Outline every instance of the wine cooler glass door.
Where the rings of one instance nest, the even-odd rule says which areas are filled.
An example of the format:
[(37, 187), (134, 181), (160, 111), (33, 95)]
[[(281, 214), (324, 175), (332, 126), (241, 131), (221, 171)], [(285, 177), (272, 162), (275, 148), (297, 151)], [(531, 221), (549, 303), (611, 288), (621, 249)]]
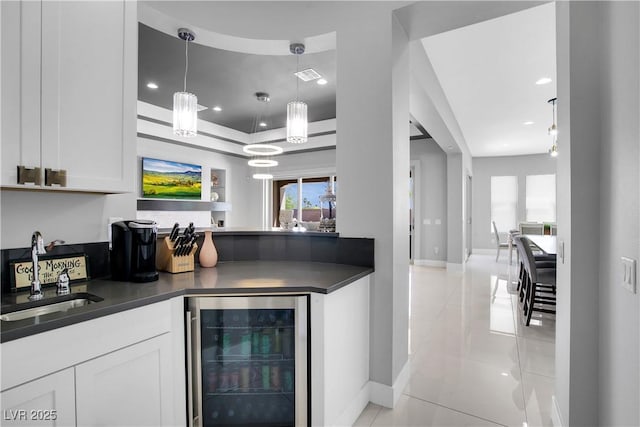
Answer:
[(309, 297), (282, 296), (278, 297), (207, 297), (189, 298), (190, 327), (193, 336), (190, 354), (192, 361), (191, 384), (193, 423), (200, 426), (308, 426), (307, 342), (308, 324), (307, 306)]

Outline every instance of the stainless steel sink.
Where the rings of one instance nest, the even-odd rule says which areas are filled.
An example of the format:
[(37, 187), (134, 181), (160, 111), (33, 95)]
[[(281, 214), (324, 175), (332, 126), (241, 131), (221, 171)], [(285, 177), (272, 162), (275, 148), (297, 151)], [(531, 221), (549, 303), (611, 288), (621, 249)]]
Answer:
[(72, 309), (85, 306), (92, 303), (98, 302), (104, 300), (101, 297), (87, 293), (77, 293), (45, 299), (33, 302), (28, 302), (11, 306), (3, 307), (3, 312), (0, 316), (0, 320), (7, 322), (16, 321), (40, 316), (52, 313), (61, 312), (65, 312)]

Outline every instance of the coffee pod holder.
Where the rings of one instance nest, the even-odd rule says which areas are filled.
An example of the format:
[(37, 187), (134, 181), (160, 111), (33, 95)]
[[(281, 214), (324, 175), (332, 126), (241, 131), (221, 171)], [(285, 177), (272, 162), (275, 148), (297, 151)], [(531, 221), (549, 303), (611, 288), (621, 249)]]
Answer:
[(198, 248), (198, 246), (195, 242), (190, 252), (184, 255), (179, 256), (175, 255), (175, 250), (174, 243), (168, 237), (164, 237), (163, 242), (157, 247), (156, 268), (159, 270), (175, 273), (193, 271), (195, 267), (194, 256)]

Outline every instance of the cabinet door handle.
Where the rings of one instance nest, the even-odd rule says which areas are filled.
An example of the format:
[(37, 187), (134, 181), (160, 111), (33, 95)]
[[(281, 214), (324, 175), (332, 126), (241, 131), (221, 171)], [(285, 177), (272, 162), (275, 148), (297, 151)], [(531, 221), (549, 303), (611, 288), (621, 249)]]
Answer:
[(49, 168), (45, 168), (45, 186), (58, 185), (62, 187), (66, 187), (67, 183), (67, 171), (62, 169), (56, 170)]
[(33, 167), (31, 168), (23, 166), (17, 165), (17, 183), (20, 184), (33, 183), (37, 185), (41, 185), (42, 180), (41, 167)]

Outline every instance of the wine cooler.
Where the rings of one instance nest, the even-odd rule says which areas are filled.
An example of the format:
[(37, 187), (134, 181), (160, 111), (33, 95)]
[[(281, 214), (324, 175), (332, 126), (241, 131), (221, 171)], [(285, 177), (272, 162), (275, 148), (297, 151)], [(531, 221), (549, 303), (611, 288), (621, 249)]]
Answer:
[(189, 397), (189, 425), (204, 427), (223, 426), (309, 426), (308, 385), (308, 296), (214, 297), (188, 297), (187, 317)]

